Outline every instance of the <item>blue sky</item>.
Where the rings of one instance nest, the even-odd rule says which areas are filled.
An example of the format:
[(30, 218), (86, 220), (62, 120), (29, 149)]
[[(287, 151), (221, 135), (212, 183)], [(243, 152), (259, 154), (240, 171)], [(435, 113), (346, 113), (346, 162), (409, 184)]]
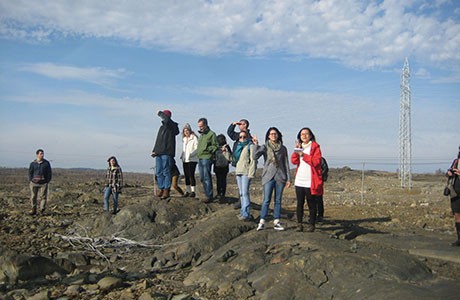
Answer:
[[(309, 0), (245, 1), (14, 1), (0, 0), (0, 166), (27, 167), (37, 148), (42, 148), (54, 167), (78, 167), (105, 168), (107, 156), (116, 155), (125, 171), (149, 172), (153, 164), (150, 154), (160, 122), (155, 111), (169, 109), (181, 128), (188, 121), (196, 131), (199, 117), (208, 117), (211, 129), (224, 134), (229, 124), (242, 118), (250, 119), (252, 133), (262, 138), (270, 126), (279, 127), (288, 148), (293, 148), (295, 136), (301, 127), (309, 126), (313, 131), (332, 167), (350, 166), (359, 170), (366, 161), (366, 167), (394, 171), (398, 168), (400, 80), (404, 59), (408, 57), (411, 69), (413, 171), (431, 171), (445, 169), (456, 154), (460, 139), (457, 119), (460, 112), (460, 3), (454, 0), (422, 1), (357, 1), (347, 0), (315, 1)], [(177, 137), (177, 158), (180, 154), (181, 138)]]

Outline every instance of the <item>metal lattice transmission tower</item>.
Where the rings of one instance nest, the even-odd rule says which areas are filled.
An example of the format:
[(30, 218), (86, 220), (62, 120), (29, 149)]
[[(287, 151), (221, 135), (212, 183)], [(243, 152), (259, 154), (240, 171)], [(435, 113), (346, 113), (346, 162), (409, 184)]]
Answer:
[(410, 69), (408, 60), (406, 57), (402, 71), (401, 78), (400, 112), (399, 127), (399, 157), (400, 161), (399, 174), (402, 188), (412, 188), (411, 179), (411, 151), (411, 100), (410, 77)]

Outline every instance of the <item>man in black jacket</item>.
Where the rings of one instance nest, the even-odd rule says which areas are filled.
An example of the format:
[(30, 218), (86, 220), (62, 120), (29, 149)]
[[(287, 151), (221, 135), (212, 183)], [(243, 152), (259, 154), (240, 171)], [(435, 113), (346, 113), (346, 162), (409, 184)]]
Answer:
[(36, 215), (37, 211), (37, 199), (39, 196), (40, 200), (39, 203), (40, 213), (44, 213), (46, 206), (48, 190), (48, 184), (51, 180), (52, 176), (52, 171), (50, 163), (44, 158), (44, 150), (38, 149), (36, 152), (36, 159), (30, 163), (28, 175), (29, 183), (30, 181), (31, 198), (30, 198), (32, 209), (30, 213), (32, 215)]
[(176, 137), (179, 133), (179, 129), (178, 124), (171, 119), (172, 113), (169, 110), (157, 111), (157, 114), (162, 120), (162, 124), (158, 131), (155, 144), (151, 156), (156, 159), (156, 175), (159, 189), (157, 196), (163, 199), (168, 199), (169, 197), (171, 185), (171, 162), (175, 155), (176, 147)]

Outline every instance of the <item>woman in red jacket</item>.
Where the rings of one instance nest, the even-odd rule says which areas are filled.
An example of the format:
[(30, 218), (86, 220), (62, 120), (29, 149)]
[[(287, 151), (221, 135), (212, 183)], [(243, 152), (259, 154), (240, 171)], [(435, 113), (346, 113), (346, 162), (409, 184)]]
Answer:
[(296, 148), (291, 157), (291, 162), (297, 166), (295, 180), (295, 188), (297, 204), (296, 212), (298, 225), (298, 231), (303, 231), (303, 227), (302, 223), (303, 219), (305, 198), (309, 209), (309, 221), (305, 231), (312, 232), (315, 230), (315, 225), (317, 213), (317, 196), (322, 195), (323, 193), (323, 184), (321, 166), (321, 158), (322, 156), (319, 144), (315, 142), (315, 136), (309, 128), (303, 127), (297, 135)]

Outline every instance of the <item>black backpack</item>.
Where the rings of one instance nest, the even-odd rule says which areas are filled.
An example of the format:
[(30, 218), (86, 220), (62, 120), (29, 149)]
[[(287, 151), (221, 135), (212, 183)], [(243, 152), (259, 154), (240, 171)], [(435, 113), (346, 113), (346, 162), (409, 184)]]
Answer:
[(321, 157), (321, 164), (322, 174), (322, 178), (323, 182), (326, 182), (328, 178), (328, 174), (329, 168), (326, 159), (323, 157)]

